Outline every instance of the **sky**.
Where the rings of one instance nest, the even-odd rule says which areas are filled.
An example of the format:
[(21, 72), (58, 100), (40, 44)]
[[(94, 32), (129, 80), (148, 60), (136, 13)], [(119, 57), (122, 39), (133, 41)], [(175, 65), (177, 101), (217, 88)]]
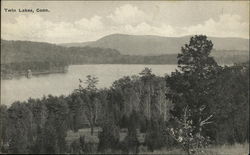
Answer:
[[(104, 36), (116, 33), (138, 35), (156, 35), (170, 37), (178, 37), (187, 35), (204, 34), (209, 36), (222, 37), (232, 37), (249, 38), (249, 1), (167, 1), (91, 1), (36, 1), (1, 1), (1, 38), (8, 40), (25, 40), (55, 43), (81, 42), (97, 40)], [(29, 12), (18, 12), (18, 9), (33, 9), (35, 13)], [(36, 12), (36, 8), (43, 9), (48, 9), (50, 12)], [(16, 12), (6, 12), (5, 9), (16, 9)]]

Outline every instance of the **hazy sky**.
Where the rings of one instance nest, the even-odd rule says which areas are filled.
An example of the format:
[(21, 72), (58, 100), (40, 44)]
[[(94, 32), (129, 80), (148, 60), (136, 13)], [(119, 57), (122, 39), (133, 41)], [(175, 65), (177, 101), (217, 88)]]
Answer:
[[(97, 1), (93, 2), (87, 1), (83, 2), (79, 1), (70, 2), (62, 1), (51, 2), (47, 1), (32, 2), (26, 1), (1, 1), (1, 23), (1, 38), (9, 40), (23, 40), (42, 41), (54, 43), (75, 42), (80, 42), (96, 40), (108, 34), (119, 33), (141, 35), (156, 35), (173, 37), (186, 35), (201, 34), (205, 34), (209, 36), (226, 37), (236, 37), (249, 38), (249, 1), (215, 1), (211, 2), (205, 1), (172, 1), (166, 2), (160, 1), (156, 2), (150, 1), (139, 1), (135, 2), (129, 1)], [(22, 8), (33, 9), (35, 13), (21, 13), (17, 10)], [(36, 8), (46, 8), (51, 12), (36, 12)], [(4, 8), (11, 9), (16, 9), (18, 12), (6, 12)]]

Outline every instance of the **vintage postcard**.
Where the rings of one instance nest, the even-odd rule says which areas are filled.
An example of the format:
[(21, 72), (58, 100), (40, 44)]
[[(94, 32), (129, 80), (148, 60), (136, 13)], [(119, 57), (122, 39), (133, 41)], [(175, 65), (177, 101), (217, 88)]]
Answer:
[(2, 0), (1, 5), (1, 93), (0, 116), (0, 154), (7, 154), (166, 154), (249, 154), (249, 1), (22, 1), (12, 1)]

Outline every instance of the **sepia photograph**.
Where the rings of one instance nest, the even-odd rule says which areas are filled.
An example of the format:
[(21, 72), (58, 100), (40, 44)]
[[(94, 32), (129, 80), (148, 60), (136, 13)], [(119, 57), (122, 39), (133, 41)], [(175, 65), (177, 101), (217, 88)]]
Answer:
[(29, 1), (21, 0), (15, 1), (1, 0), (1, 73), (0, 118), (0, 154), (127, 154), (196, 155), (249, 155), (249, 149), (249, 5), (250, 1), (163, 1), (108, 1), (104, 0), (90, 1), (49, 0)]

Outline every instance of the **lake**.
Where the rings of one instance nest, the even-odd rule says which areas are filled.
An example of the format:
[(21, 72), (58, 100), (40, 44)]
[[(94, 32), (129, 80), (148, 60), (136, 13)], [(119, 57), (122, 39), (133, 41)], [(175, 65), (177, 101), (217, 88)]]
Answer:
[(85, 80), (87, 75), (92, 75), (98, 77), (99, 81), (97, 85), (98, 88), (110, 87), (114, 81), (124, 76), (138, 75), (146, 67), (151, 68), (153, 74), (160, 76), (164, 76), (166, 73), (169, 74), (177, 68), (177, 65), (128, 65), (106, 64), (102, 65), (98, 64), (99, 65), (73, 65), (69, 66), (67, 73), (55, 74), (51, 74), (35, 76), (29, 79), (25, 77), (10, 79), (12, 80), (1, 80), (1, 104), (9, 105), (18, 100), (20, 101), (24, 101), (31, 97), (32, 98), (40, 98), (44, 95), (49, 95), (49, 94), (57, 96), (62, 95), (67, 95), (71, 93), (74, 89), (78, 88), (79, 83), (79, 79)]

